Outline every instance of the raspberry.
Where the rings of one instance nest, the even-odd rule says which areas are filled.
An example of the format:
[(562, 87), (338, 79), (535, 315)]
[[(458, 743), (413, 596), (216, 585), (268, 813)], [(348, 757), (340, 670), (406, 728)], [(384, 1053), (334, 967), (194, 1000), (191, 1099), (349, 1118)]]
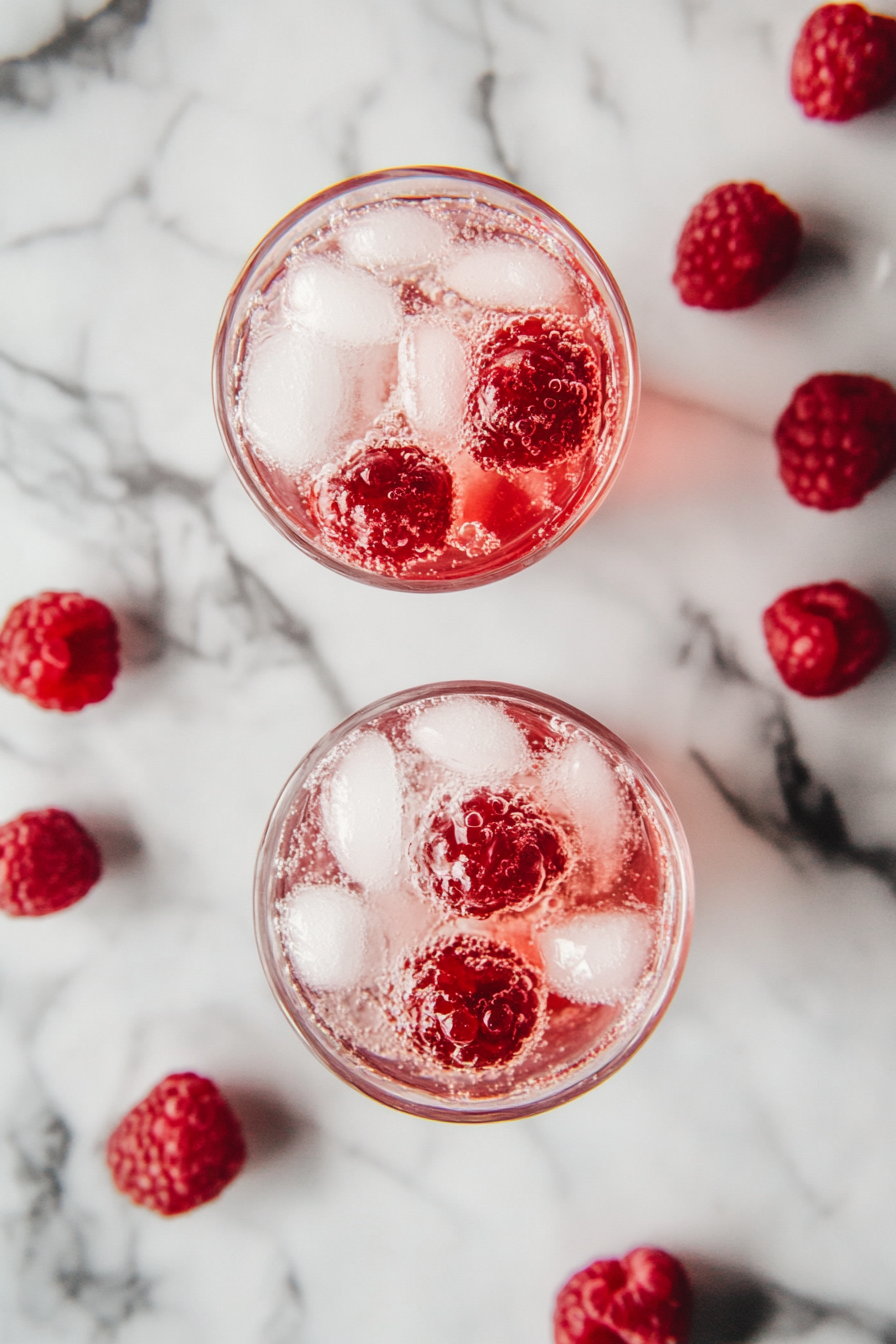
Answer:
[(496, 793), (482, 790), (443, 807), (429, 818), (420, 854), (421, 877), (427, 889), (453, 914), (486, 917), (502, 909), (524, 909), (538, 899), (563, 871), (567, 863), (560, 837), (550, 822), (534, 806), (509, 793)]
[(0, 683), (12, 692), (21, 694), (42, 708), (73, 712), (106, 698), (111, 692), (119, 667), (119, 650), (117, 624), (110, 610), (100, 602), (77, 593), (45, 592), (20, 603), (10, 611), (0, 631)]
[(116, 1187), (133, 1201), (167, 1217), (183, 1213), (217, 1197), (240, 1171), (246, 1158), (245, 1144), (238, 1119), (214, 1083), (191, 1072), (169, 1075), (124, 1117), (107, 1142), (107, 1161)]
[(685, 304), (713, 310), (731, 310), (747, 307), (757, 302), (791, 270), (796, 260), (802, 233), (799, 217), (777, 197), (757, 182), (732, 182), (714, 188), (693, 209), (680, 235), (673, 281)]
[(572, 1277), (558, 1294), (554, 1319), (555, 1344), (685, 1344), (689, 1334), (692, 1295), (688, 1277), (681, 1263), (665, 1251), (642, 1246), (622, 1258), (596, 1261)]
[(95, 842), (74, 816), (63, 810), (49, 808), (41, 811), (27, 812), (0, 827), (0, 909), (13, 916), (41, 916), (61, 910), (81, 899), (100, 878), (102, 869), (101, 855)]
[(827, 511), (853, 507), (888, 476), (896, 465), (896, 391), (888, 382), (866, 375), (834, 373), (816, 375), (797, 388), (776, 427), (775, 439), (779, 452), (781, 478), (790, 494), (802, 504)]
[(508, 946), (483, 937), (458, 934), (446, 940), (427, 946), (406, 967), (406, 983), (402, 988), (402, 1020), (406, 1022), (416, 1047), (444, 1066), (480, 1069), (507, 1064), (522, 1052), (538, 1028), (544, 1006), (538, 972)]
[(445, 547), (453, 511), (453, 490), (451, 474), (442, 462), (413, 444), (394, 438), (385, 438), (374, 445), (365, 447), (334, 473), (322, 477), (312, 501), (322, 531), (334, 547), (353, 562), (386, 574), (398, 575), (419, 558), (438, 554)]
[(763, 614), (763, 627), (770, 654), (786, 686), (809, 698), (838, 695), (858, 684), (875, 669), (889, 651), (890, 637), (885, 617), (878, 605), (863, 593), (840, 580), (786, 591)]
[(507, 472), (550, 467), (584, 448), (601, 409), (601, 382), (598, 361), (573, 321), (556, 313), (518, 318), (500, 327), (484, 343), (477, 357), (472, 391), (467, 402), (467, 425), (472, 455), (483, 467)]
[(791, 92), (807, 117), (839, 122), (850, 120), (888, 102), (896, 93), (896, 20), (869, 12), (859, 4), (827, 4), (815, 11), (804, 24), (794, 50), (791, 71)]

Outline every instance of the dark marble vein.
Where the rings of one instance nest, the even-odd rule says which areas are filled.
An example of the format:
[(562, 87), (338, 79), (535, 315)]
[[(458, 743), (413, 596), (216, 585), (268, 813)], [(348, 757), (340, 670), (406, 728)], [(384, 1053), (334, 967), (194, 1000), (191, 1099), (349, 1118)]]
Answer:
[(136, 434), (134, 413), (126, 398), (97, 395), (85, 386), (30, 367), (0, 351), (0, 368), (11, 374), (0, 385), (0, 468), (23, 494), (90, 546), (101, 545), (134, 594), (134, 615), (147, 637), (143, 642), (161, 655), (168, 647), (210, 661), (254, 660), (269, 665), (298, 660), (306, 665), (339, 715), (351, 711), (335, 674), (318, 651), (310, 631), (261, 578), (235, 554), (218, 525), (212, 505), (213, 484), (154, 462)]
[(765, 769), (758, 783), (740, 781), (731, 766), (720, 767), (702, 747), (693, 747), (691, 754), (712, 785), (744, 824), (783, 853), (795, 858), (808, 856), (825, 865), (865, 869), (880, 878), (896, 895), (896, 847), (863, 845), (853, 838), (833, 787), (817, 777), (805, 759), (783, 696), (763, 685), (746, 671), (732, 648), (726, 646), (714, 622), (708, 613), (685, 609), (684, 616), (690, 630), (681, 650), (681, 660), (703, 665), (706, 695), (711, 697), (721, 687), (733, 688), (746, 697), (745, 716), (753, 729), (753, 748), (764, 753)]
[(53, 66), (64, 64), (113, 76), (116, 70), (116, 57), (133, 39), (137, 31), (147, 20), (152, 0), (112, 0), (88, 19), (68, 17), (59, 33), (29, 54), (0, 62), (0, 102), (43, 110), (51, 104), (53, 95), (49, 76)]
[(518, 170), (510, 161), (502, 139), (495, 112), (495, 100), (497, 85), (497, 76), (494, 69), (488, 68), (480, 75), (476, 83), (473, 104), (474, 115), (485, 129), (491, 151), (500, 169), (501, 174), (507, 181), (518, 182)]
[(17, 1179), (25, 1208), (9, 1225), (19, 1267), (18, 1281), (21, 1310), (34, 1323), (52, 1323), (73, 1306), (86, 1315), (96, 1338), (111, 1338), (127, 1320), (151, 1307), (151, 1283), (138, 1272), (129, 1256), (118, 1270), (98, 1270), (91, 1264), (85, 1231), (70, 1207), (65, 1188), (65, 1170), (71, 1149), (71, 1134), (63, 1118), (46, 1108), (20, 1126), (9, 1138), (16, 1158)]
[(262, 1344), (300, 1344), (305, 1337), (305, 1306), (301, 1288), (294, 1273), (290, 1271), (285, 1275), (278, 1300), (272, 1313), (262, 1330), (261, 1337)]

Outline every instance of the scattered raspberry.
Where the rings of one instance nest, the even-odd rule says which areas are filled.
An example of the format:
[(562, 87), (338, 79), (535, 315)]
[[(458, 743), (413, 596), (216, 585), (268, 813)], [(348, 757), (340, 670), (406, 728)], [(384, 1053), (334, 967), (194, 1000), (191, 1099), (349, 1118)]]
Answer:
[(855, 506), (890, 474), (896, 464), (896, 391), (889, 383), (871, 376), (837, 373), (816, 375), (796, 389), (774, 432), (779, 453), (781, 478), (790, 494), (804, 505), (827, 511)]
[(890, 640), (886, 619), (878, 605), (864, 593), (839, 580), (787, 591), (763, 613), (763, 627), (770, 654), (785, 684), (806, 697), (821, 697), (839, 694), (858, 684), (876, 668), (888, 652)]
[(504, 325), (488, 338), (478, 356), (466, 412), (473, 456), (481, 466), (503, 472), (546, 468), (585, 448), (601, 408), (601, 381), (598, 361), (573, 321), (558, 314), (523, 316)]
[(425, 887), (454, 914), (486, 917), (502, 909), (522, 909), (532, 904), (562, 874), (567, 862), (559, 834), (546, 817), (532, 805), (511, 794), (482, 790), (438, 810), (427, 822), (425, 839), (420, 852), (420, 871)]
[(10, 611), (0, 631), (0, 683), (11, 691), (21, 694), (42, 708), (71, 712), (104, 699), (110, 694), (119, 668), (119, 648), (116, 622), (110, 610), (100, 602), (77, 593), (45, 592), (20, 603)]
[(247, 1153), (238, 1119), (214, 1083), (191, 1072), (169, 1075), (124, 1117), (107, 1142), (107, 1161), (116, 1187), (133, 1201), (167, 1217), (185, 1212), (216, 1198), (241, 1170)]
[(573, 1276), (558, 1294), (554, 1320), (555, 1344), (685, 1344), (689, 1334), (692, 1296), (687, 1274), (678, 1260), (660, 1249), (640, 1247), (620, 1260), (598, 1260)]
[(445, 548), (453, 510), (453, 488), (450, 472), (442, 462), (414, 445), (395, 438), (387, 438), (357, 453), (337, 471), (321, 478), (313, 502), (322, 531), (333, 546), (353, 562), (383, 573), (397, 575), (419, 558), (436, 555)]
[(732, 310), (751, 306), (777, 284), (795, 265), (802, 234), (799, 217), (765, 187), (755, 182), (725, 183), (709, 192), (692, 211), (679, 238), (674, 282), (685, 304), (713, 310)]
[(794, 50), (791, 72), (791, 92), (807, 117), (842, 122), (863, 114), (888, 102), (896, 93), (896, 19), (869, 12), (859, 4), (827, 4), (815, 11), (804, 24)]
[(543, 997), (538, 972), (509, 947), (484, 937), (460, 934), (426, 948), (407, 965), (407, 981), (402, 994), (402, 1019), (407, 1022), (416, 1047), (445, 1066), (481, 1069), (507, 1064), (521, 1053), (540, 1024)]
[(0, 909), (13, 916), (41, 916), (61, 910), (81, 899), (100, 878), (102, 869), (101, 857), (96, 843), (74, 816), (63, 810), (49, 808), (41, 811), (27, 812), (0, 827)]

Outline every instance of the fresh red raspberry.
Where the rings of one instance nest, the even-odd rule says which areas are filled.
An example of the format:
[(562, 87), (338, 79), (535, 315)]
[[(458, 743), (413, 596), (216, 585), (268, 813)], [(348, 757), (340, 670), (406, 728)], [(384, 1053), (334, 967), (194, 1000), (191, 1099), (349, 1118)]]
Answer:
[(74, 816), (63, 810), (49, 808), (41, 811), (27, 812), (0, 827), (0, 909), (13, 916), (41, 916), (61, 910), (81, 899), (100, 878), (102, 870), (101, 856), (96, 843)]
[(791, 92), (807, 117), (839, 122), (846, 121), (883, 105), (896, 95), (896, 19), (868, 12), (862, 5), (850, 4), (826, 4), (810, 15), (802, 29), (794, 50), (791, 71)]
[(540, 1024), (544, 1005), (539, 973), (508, 946), (483, 937), (459, 934), (424, 948), (407, 966), (401, 993), (401, 1015), (417, 1048), (443, 1066), (480, 1069), (504, 1065), (519, 1055), (530, 1042)]
[(485, 340), (477, 355), (466, 415), (471, 455), (485, 468), (508, 472), (549, 467), (588, 446), (589, 438), (601, 409), (602, 389), (599, 362), (574, 321), (554, 313), (517, 318), (502, 326)]
[(774, 432), (779, 453), (780, 475), (789, 493), (803, 505), (829, 511), (855, 506), (890, 474), (896, 465), (896, 391), (889, 383), (868, 375), (834, 373), (816, 375), (796, 389)]
[(663, 1250), (641, 1246), (619, 1260), (598, 1260), (574, 1275), (558, 1294), (554, 1319), (555, 1344), (685, 1344), (689, 1334), (692, 1299), (690, 1283), (681, 1263)]
[(879, 606), (867, 595), (840, 580), (786, 591), (763, 614), (763, 627), (770, 654), (786, 686), (809, 698), (837, 695), (858, 684), (876, 668), (889, 651), (890, 638), (886, 619)]
[(424, 887), (451, 913), (484, 918), (502, 909), (524, 909), (540, 897), (562, 873), (567, 863), (560, 835), (548, 819), (530, 803), (510, 793), (480, 790), (460, 800), (444, 803), (427, 821), (417, 863)]
[(169, 1075), (124, 1117), (107, 1142), (107, 1161), (116, 1187), (133, 1201), (167, 1217), (184, 1213), (217, 1197), (242, 1169), (247, 1154), (239, 1121), (214, 1082), (190, 1072)]
[(42, 708), (71, 712), (104, 699), (110, 694), (119, 669), (119, 647), (117, 625), (111, 612), (103, 603), (76, 593), (45, 592), (21, 602), (10, 611), (0, 631), (0, 683), (9, 690), (22, 695)]
[(324, 475), (318, 483), (312, 502), (323, 534), (337, 550), (354, 563), (386, 574), (399, 575), (417, 560), (438, 554), (445, 547), (453, 513), (453, 489), (450, 471), (440, 460), (413, 444), (394, 438), (386, 438), (361, 450), (335, 472)]
[(673, 280), (685, 304), (712, 310), (732, 310), (751, 306), (782, 280), (795, 264), (802, 234), (799, 217), (776, 196), (757, 182), (732, 182), (714, 188), (694, 207), (682, 231), (677, 247), (677, 262)]

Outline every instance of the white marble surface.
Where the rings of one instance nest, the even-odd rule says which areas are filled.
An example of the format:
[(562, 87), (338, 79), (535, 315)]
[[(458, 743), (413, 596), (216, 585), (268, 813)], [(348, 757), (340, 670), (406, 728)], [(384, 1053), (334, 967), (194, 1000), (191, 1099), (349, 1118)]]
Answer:
[[(144, 1344), (548, 1344), (554, 1290), (582, 1262), (651, 1241), (703, 1264), (696, 1344), (790, 1336), (821, 1344), (892, 1338), (896, 1313), (896, 730), (893, 725), (894, 663), (841, 700), (807, 702), (781, 690), (762, 644), (758, 613), (783, 587), (842, 576), (894, 605), (896, 483), (845, 515), (817, 515), (791, 502), (777, 480), (768, 431), (797, 381), (837, 367), (896, 378), (896, 110), (837, 127), (805, 122), (787, 94), (787, 61), (807, 0), (112, 0), (1, 0), (0, 34), (0, 607), (44, 588), (77, 588), (110, 602), (124, 625), (127, 664), (111, 699), (76, 716), (51, 716), (10, 695), (0, 699), (0, 816), (50, 804), (74, 809), (102, 839), (109, 875), (81, 905), (48, 920), (4, 921), (0, 940), (0, 1335), (7, 1344), (109, 1340)], [(700, 898), (692, 955), (678, 998), (654, 1037), (621, 1074), (587, 1097), (539, 1119), (477, 1129), (415, 1121), (377, 1106), (328, 1075), (290, 1033), (266, 988), (252, 941), (249, 892), (254, 853), (267, 813), (287, 773), (318, 736), (352, 709), (400, 687), (453, 676), (516, 680), (578, 703), (631, 741), (670, 787), (694, 846)], [(525, 574), (473, 593), (420, 598), (369, 589), (334, 576), (290, 548), (256, 513), (226, 464), (210, 411), (208, 359), (219, 310), (245, 254), (282, 212), (337, 178), (399, 162), (448, 162), (512, 177), (568, 214), (607, 257), (632, 305), (648, 387), (632, 457), (610, 501), (566, 546)], [(112, 1190), (101, 1155), (110, 1127), (163, 1074), (188, 1067), (214, 1076), (234, 1100), (250, 1133), (250, 1166), (217, 1203), (170, 1223), (132, 1207)], [(812, 241), (800, 273), (753, 311), (719, 315), (682, 308), (668, 280), (676, 234), (690, 205), (717, 181), (757, 176), (804, 214)]]

